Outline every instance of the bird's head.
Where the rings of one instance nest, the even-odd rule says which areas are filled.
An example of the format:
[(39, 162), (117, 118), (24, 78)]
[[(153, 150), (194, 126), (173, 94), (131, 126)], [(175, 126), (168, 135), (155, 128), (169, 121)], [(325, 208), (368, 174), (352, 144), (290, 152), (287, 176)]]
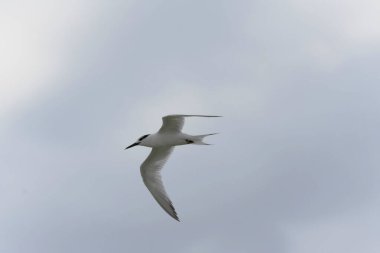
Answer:
[(149, 135), (150, 134), (145, 134), (147, 135), (144, 135), (139, 138), (138, 139), (136, 142), (125, 148), (126, 149), (128, 149), (135, 146), (139, 145), (144, 144), (144, 139), (146, 139)]

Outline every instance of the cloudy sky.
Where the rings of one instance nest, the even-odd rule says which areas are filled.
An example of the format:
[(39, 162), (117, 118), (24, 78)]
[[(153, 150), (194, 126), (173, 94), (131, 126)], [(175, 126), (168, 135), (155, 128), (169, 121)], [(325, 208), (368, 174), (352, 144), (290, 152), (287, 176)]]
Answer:
[[(294, 0), (276, 1), (199, 1), (89, 1), (5, 0), (0, 3), (0, 196), (0, 253), (37, 253), (172, 252), (187, 253), (212, 252), (319, 253), (323, 252), (376, 253), (380, 251), (380, 185), (380, 133), (380, 29), (380, 2), (373, 0), (353, 1)], [(139, 166), (150, 151), (144, 147), (122, 150), (141, 135), (154, 132), (161, 126), (161, 116), (173, 113), (196, 114), (221, 114), (223, 119), (188, 119), (184, 130), (190, 134), (221, 133), (207, 138), (213, 146), (187, 146), (177, 148), (163, 171), (165, 185), (181, 219), (179, 224), (161, 210), (142, 183)]]

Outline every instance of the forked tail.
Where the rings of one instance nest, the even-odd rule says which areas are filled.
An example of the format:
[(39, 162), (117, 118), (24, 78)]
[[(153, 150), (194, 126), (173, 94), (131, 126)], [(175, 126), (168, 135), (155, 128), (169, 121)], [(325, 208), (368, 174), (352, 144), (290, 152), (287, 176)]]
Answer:
[(194, 139), (194, 143), (192, 144), (201, 145), (210, 145), (212, 144), (205, 143), (203, 142), (203, 138), (207, 136), (218, 134), (219, 133), (212, 133), (210, 134), (198, 135), (193, 137)]

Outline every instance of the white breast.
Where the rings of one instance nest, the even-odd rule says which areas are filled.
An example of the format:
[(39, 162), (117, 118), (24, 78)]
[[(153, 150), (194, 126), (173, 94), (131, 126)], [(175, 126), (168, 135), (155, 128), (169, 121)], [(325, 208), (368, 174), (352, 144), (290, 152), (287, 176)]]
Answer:
[(140, 145), (143, 146), (155, 148), (154, 147), (172, 146), (183, 145), (187, 144), (189, 143), (185, 140), (191, 138), (191, 136), (181, 133), (155, 133), (157, 134), (152, 134), (150, 135), (142, 141)]

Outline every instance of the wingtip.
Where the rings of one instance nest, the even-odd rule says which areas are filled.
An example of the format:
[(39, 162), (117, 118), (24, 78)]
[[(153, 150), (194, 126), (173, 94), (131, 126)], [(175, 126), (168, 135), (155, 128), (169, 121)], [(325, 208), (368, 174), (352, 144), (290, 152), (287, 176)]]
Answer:
[(180, 220), (176, 213), (175, 213), (173, 217), (176, 221), (180, 222)]
[(172, 203), (170, 201), (170, 206), (173, 212), (170, 216), (176, 220), (176, 221), (180, 222), (180, 220), (174, 207)]

